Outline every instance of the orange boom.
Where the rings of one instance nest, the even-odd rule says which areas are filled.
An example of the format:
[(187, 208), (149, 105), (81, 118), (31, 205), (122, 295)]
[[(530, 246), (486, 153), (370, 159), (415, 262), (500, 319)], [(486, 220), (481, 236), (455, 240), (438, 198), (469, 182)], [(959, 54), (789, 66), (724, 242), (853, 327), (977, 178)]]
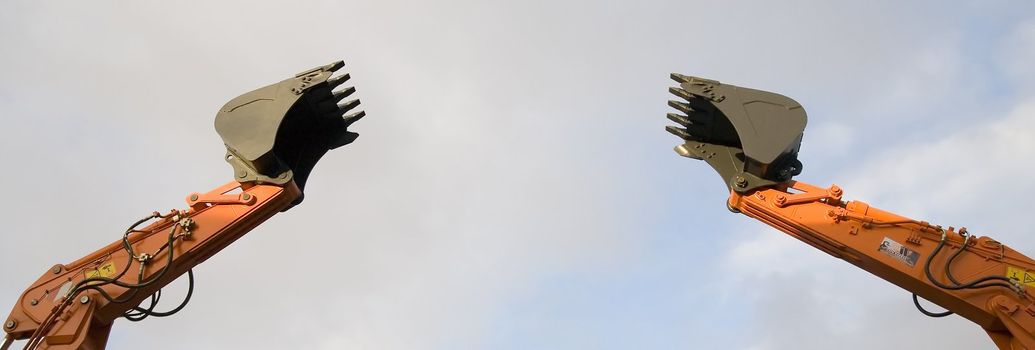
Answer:
[[(669, 114), (668, 118), (681, 126), (670, 126), (666, 129), (686, 141), (674, 149), (682, 156), (704, 160), (718, 172), (731, 192), (727, 205), (731, 211), (752, 217), (835, 257), (842, 259), (913, 293), (914, 304), (926, 316), (941, 317), (957, 314), (981, 326), (1000, 349), (1035, 349), (1035, 296), (1027, 288), (1035, 286), (1035, 261), (991, 238), (971, 236), (964, 227), (958, 230), (911, 219), (872, 207), (860, 201), (842, 201), (843, 190), (835, 185), (823, 188), (792, 180), (803, 169), (797, 155), (806, 121), (804, 109), (794, 100), (778, 94), (735, 86), (695, 77), (672, 74), (681, 87), (669, 89), (683, 100), (668, 103), (684, 114)], [(925, 310), (918, 304), (917, 295), (950, 310), (938, 313)]]
[[(119, 240), (72, 263), (55, 265), (47, 271), (21, 295), (4, 324), (7, 335), (0, 350), (7, 350), (14, 340), (28, 339), (23, 349), (104, 349), (114, 319), (121, 317), (134, 321), (171, 315), (184, 307), (193, 293), (192, 269), (274, 215), (290, 208), (301, 201), (305, 182), (314, 165), (327, 151), (352, 142), (359, 135), (346, 129), (365, 113), (345, 114), (360, 104), (358, 100), (339, 102), (353, 93), (355, 88), (334, 89), (348, 80), (349, 75), (331, 76), (344, 65), (341, 61), (300, 73), (291, 78), (242, 95), (228, 102), (217, 114), (215, 125), (227, 148), (226, 160), (233, 166), (235, 180), (205, 193), (187, 195), (187, 209), (152, 214), (134, 223)], [(190, 286), (186, 298), (175, 308), (164, 312), (155, 309), (162, 287), (184, 274), (188, 274)]]

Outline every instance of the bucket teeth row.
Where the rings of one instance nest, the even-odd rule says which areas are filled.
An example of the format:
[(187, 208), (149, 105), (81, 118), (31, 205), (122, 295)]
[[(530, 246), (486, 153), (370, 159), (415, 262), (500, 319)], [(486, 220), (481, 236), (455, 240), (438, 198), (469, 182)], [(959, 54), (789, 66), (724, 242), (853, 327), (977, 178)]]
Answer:
[[(319, 111), (327, 116), (342, 120), (344, 124), (343, 128), (346, 128), (365, 116), (365, 111), (360, 111), (349, 114), (349, 112), (353, 110), (360, 105), (360, 99), (355, 99), (343, 101), (356, 92), (356, 88), (352, 86), (336, 89), (351, 78), (347, 72), (327, 79), (327, 87), (324, 93), (327, 98), (318, 104)], [(343, 131), (341, 142), (347, 141), (350, 142), (359, 134)]]
[[(318, 94), (317, 98), (321, 100), (316, 103), (318, 113), (332, 116), (335, 118), (345, 118), (347, 113), (356, 108), (361, 102), (357, 99), (349, 100), (341, 102), (356, 92), (356, 88), (353, 86), (337, 89), (350, 79), (350, 75), (347, 73), (340, 75), (328, 78), (326, 82), (327, 86), (322, 88)], [(352, 114), (352, 115), (361, 114), (362, 112)], [(353, 122), (358, 119), (357, 117)]]
[(345, 73), (340, 75), (328, 78), (326, 82), (327, 85), (323, 93), (325, 99), (318, 104), (319, 113), (322, 113), (324, 118), (338, 120), (335, 134), (329, 141), (327, 145), (328, 149), (334, 149), (351, 143), (357, 139), (360, 134), (347, 130), (351, 125), (361, 119), (366, 115), (364, 111), (358, 111), (350, 114), (360, 103), (360, 99), (344, 100), (356, 92), (355, 87), (351, 86), (339, 89), (337, 89), (351, 78), (349, 74)]
[(668, 113), (667, 118), (683, 127), (669, 130), (670, 132), (686, 140), (701, 141), (719, 141), (731, 144), (737, 142), (721, 132), (717, 135), (715, 131), (717, 123), (715, 119), (722, 115), (715, 104), (719, 101), (714, 97), (710, 86), (718, 83), (717, 81), (674, 73), (670, 77), (675, 81), (680, 83), (680, 87), (670, 87), (669, 92), (682, 100), (671, 100), (666, 104), (682, 113)]
[[(673, 122), (679, 124), (682, 128), (671, 126), (666, 127), (667, 131), (687, 141), (694, 140), (701, 140), (707, 138), (705, 127), (708, 116), (708, 111), (712, 110), (710, 103), (679, 87), (670, 87), (669, 92), (681, 98), (686, 101), (669, 100), (667, 104), (684, 114), (671, 113), (667, 113), (667, 118)], [(673, 73), (672, 78), (677, 81), (681, 82), (690, 81), (693, 77)]]

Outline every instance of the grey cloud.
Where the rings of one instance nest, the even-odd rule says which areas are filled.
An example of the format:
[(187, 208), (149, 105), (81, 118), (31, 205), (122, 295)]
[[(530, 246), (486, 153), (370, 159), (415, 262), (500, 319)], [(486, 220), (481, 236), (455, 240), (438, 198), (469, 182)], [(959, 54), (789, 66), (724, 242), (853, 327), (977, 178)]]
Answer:
[[(9, 190), (0, 257), (6, 283), (0, 289), (0, 300), (12, 300), (51, 263), (70, 261), (114, 239), (126, 223), (152, 210), (181, 207), (184, 194), (209, 188), (229, 179), (218, 138), (210, 129), (215, 109), (232, 96), (309, 67), (344, 57), (369, 116), (355, 126), (362, 136), (355, 144), (327, 155), (314, 172), (305, 204), (275, 218), (198, 268), (199, 290), (186, 312), (171, 319), (116, 325), (110, 344), (114, 349), (149, 344), (156, 348), (306, 348), (449, 349), (482, 347), (500, 310), (518, 296), (543, 288), (544, 273), (589, 271), (640, 259), (645, 225), (679, 201), (690, 217), (719, 202), (722, 188), (691, 189), (693, 183), (720, 185), (706, 170), (692, 172), (669, 151), (675, 142), (662, 131), (667, 73), (677, 71), (787, 92), (818, 114), (859, 130), (858, 115), (838, 113), (888, 101), (882, 75), (902, 76), (927, 55), (956, 51), (959, 29), (944, 6), (903, 8), (896, 2), (833, 5), (815, 0), (777, 6), (764, 2), (659, 2), (644, 4), (581, 2), (355, 2), (258, 3), (241, 1), (183, 5), (161, 2), (129, 4), (10, 2), (0, 14), (0, 66), (5, 77), (0, 84), (0, 141), (6, 166), (0, 177)], [(956, 61), (949, 61), (899, 84), (926, 87), (945, 97), (937, 72), (960, 78)], [(772, 315), (759, 308), (757, 328), (771, 323)], [(832, 176), (816, 163), (809, 174)], [(721, 244), (735, 244), (732, 238), (713, 238)], [(176, 342), (155, 341), (177, 333)]]

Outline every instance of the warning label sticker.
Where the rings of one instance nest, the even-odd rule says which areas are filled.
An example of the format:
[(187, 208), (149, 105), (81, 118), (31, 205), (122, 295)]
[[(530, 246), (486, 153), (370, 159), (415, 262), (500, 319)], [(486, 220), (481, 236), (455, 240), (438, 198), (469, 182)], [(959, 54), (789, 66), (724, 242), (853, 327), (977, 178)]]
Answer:
[(1035, 287), (1035, 272), (1025, 270), (1017, 267), (1007, 265), (1007, 269), (1006, 276), (1012, 279), (1014, 279), (1022, 283), (1027, 286)]
[(913, 268), (919, 259), (920, 254), (885, 236), (878, 249), (879, 251), (908, 265)]
[(88, 278), (93, 278), (98, 277), (109, 278), (116, 275), (117, 270), (113, 262), (109, 261), (95, 269), (88, 269), (84, 271), (85, 277)]

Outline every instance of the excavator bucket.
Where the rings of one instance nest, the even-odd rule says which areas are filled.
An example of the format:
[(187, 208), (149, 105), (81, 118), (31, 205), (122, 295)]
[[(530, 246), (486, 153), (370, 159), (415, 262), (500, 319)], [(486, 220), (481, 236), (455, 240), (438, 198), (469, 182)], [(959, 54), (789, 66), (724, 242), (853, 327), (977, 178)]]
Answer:
[(668, 89), (681, 100), (668, 101), (669, 105), (683, 113), (669, 113), (668, 118), (680, 126), (667, 126), (666, 130), (682, 139), (684, 143), (675, 147), (675, 151), (682, 156), (704, 160), (716, 170), (731, 189), (738, 192), (745, 192), (758, 187), (787, 181), (802, 171), (802, 165), (797, 157), (806, 122), (805, 110), (796, 101), (778, 94), (726, 84), (713, 80), (673, 73), (671, 77), (679, 86)]
[[(215, 118), (215, 127), (227, 148), (226, 159), (234, 169), (237, 182), (249, 182), (283, 184), (293, 181), (303, 193), (308, 176), (317, 162), (327, 151), (353, 142), (359, 135), (346, 129), (365, 115), (363, 111), (351, 113), (361, 102), (357, 99), (341, 102), (355, 92), (355, 87), (340, 87), (350, 79), (349, 74), (332, 75), (345, 65), (341, 60), (327, 65), (307, 70), (280, 82), (246, 93), (231, 100), (222, 107)], [(294, 204), (301, 202), (301, 195)]]

